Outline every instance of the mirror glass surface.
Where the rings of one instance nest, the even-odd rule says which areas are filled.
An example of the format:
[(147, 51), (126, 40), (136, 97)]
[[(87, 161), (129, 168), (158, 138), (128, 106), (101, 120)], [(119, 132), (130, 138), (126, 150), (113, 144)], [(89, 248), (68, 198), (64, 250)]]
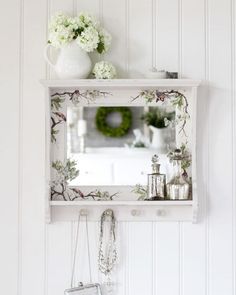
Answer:
[(161, 172), (168, 175), (171, 170), (171, 165), (166, 156), (169, 150), (176, 146), (176, 132), (175, 127), (172, 123), (175, 119), (175, 110), (169, 106), (161, 107), (135, 106), (129, 107), (120, 106), (112, 107), (79, 106), (75, 107), (69, 106), (67, 109), (67, 130), (66, 134), (67, 144), (67, 157), (76, 160), (78, 164), (79, 176), (69, 184), (74, 186), (89, 185), (126, 185), (147, 184), (147, 174), (152, 172), (151, 163), (151, 159), (154, 154), (158, 154), (161, 166)]

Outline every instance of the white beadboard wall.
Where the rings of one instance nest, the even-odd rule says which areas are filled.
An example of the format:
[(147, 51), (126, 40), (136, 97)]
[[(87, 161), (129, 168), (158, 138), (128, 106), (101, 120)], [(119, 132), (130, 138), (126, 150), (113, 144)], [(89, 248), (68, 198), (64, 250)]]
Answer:
[[(120, 263), (115, 274), (117, 284), (115, 295), (151, 295), (236, 295), (235, 276), (236, 259), (235, 252), (236, 208), (235, 173), (236, 166), (235, 129), (235, 0), (43, 0), (39, 1), (25, 0), (0, 1), (0, 33), (1, 37), (0, 74), (1, 95), (0, 122), (1, 145), (0, 143), (1, 182), (0, 230), (1, 234), (0, 251), (0, 286), (1, 294), (18, 295), (60, 295), (69, 284), (75, 224), (67, 222), (44, 225), (44, 91), (38, 79), (54, 77), (53, 73), (44, 62), (43, 51), (46, 40), (48, 19), (56, 10), (75, 14), (80, 11), (87, 11), (96, 15), (113, 36), (113, 44), (111, 52), (105, 57), (118, 67), (120, 77), (141, 77), (144, 72), (153, 66), (179, 72), (181, 77), (203, 79), (199, 94), (198, 115), (198, 140), (197, 159), (200, 206), (200, 219), (198, 224), (177, 222), (173, 223), (120, 223), (118, 226), (120, 246)], [(90, 223), (89, 227), (91, 232), (93, 275), (95, 280), (99, 279), (97, 268), (97, 247), (98, 223)], [(78, 269), (77, 276), (86, 280), (85, 259), (83, 255), (79, 257), (83, 269)], [(79, 253), (83, 252), (85, 239), (83, 235)], [(93, 60), (99, 59), (93, 55)]]

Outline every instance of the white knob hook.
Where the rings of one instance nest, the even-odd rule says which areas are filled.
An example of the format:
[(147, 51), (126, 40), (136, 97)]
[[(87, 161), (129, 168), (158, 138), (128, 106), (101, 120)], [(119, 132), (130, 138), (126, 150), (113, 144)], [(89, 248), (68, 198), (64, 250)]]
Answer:
[(162, 216), (162, 217), (166, 215), (166, 211), (162, 209), (158, 209), (157, 212), (157, 216)]
[(131, 215), (134, 216), (139, 216), (140, 214), (140, 210), (133, 209), (132, 211), (131, 209)]
[(88, 216), (89, 214), (88, 210), (86, 209), (81, 209), (80, 212), (80, 216)]

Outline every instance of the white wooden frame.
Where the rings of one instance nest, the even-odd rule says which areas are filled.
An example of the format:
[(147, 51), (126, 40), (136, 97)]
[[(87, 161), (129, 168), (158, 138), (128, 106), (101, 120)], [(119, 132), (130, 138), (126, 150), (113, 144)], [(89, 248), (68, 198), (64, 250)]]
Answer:
[[(54, 220), (61, 220), (76, 219), (79, 209), (83, 209), (88, 213), (91, 220), (97, 220), (103, 210), (109, 207), (116, 211), (119, 220), (161, 220), (165, 221), (170, 220), (181, 220), (196, 221), (197, 217), (198, 202), (197, 193), (196, 164), (196, 120), (197, 98), (197, 88), (200, 83), (198, 80), (180, 79), (166, 79), (160, 80), (142, 79), (136, 80), (130, 79), (120, 80), (43, 80), (42, 82), (46, 89), (46, 106), (45, 110), (46, 116), (46, 157), (45, 161), (46, 181), (46, 196), (47, 200), (46, 217), (47, 221), (51, 222), (51, 212)], [(51, 201), (49, 184), (50, 182), (50, 164), (51, 166), (50, 151), (51, 136), (50, 127), (50, 114), (51, 110), (50, 101), (51, 95), (56, 92), (74, 91), (76, 88), (82, 91), (91, 90), (103, 91), (116, 94), (108, 97), (100, 97), (91, 102), (93, 106), (144, 106), (146, 103), (142, 97), (133, 101), (131, 98), (140, 93), (140, 91), (148, 90), (169, 91), (174, 90), (183, 93), (191, 104), (191, 127), (188, 133), (191, 145), (192, 161), (192, 200), (184, 201), (128, 201), (121, 198), (120, 201), (60, 201)], [(99, 187), (100, 190), (108, 190), (112, 193), (117, 191), (118, 187)], [(130, 187), (122, 187), (122, 195), (130, 194)], [(88, 106), (88, 101), (81, 99), (80, 106)], [(80, 190), (92, 190), (96, 187), (81, 187)], [(156, 106), (156, 102), (149, 102), (148, 106)]]

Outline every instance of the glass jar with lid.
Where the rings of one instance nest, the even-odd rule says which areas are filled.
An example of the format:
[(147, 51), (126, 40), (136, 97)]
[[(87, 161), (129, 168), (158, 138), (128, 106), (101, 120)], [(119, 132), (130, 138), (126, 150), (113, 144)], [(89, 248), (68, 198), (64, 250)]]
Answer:
[(164, 200), (165, 198), (166, 177), (166, 175), (160, 173), (160, 164), (158, 163), (159, 159), (157, 155), (154, 155), (152, 158), (152, 173), (148, 174), (148, 180), (147, 199), (145, 200)]
[(174, 171), (173, 176), (169, 182), (167, 184), (167, 198), (171, 200), (185, 200), (189, 199), (190, 191), (190, 186), (186, 179), (183, 177), (182, 170), (182, 161), (184, 158), (181, 150), (179, 149), (175, 149), (171, 158), (173, 165), (173, 169)]

